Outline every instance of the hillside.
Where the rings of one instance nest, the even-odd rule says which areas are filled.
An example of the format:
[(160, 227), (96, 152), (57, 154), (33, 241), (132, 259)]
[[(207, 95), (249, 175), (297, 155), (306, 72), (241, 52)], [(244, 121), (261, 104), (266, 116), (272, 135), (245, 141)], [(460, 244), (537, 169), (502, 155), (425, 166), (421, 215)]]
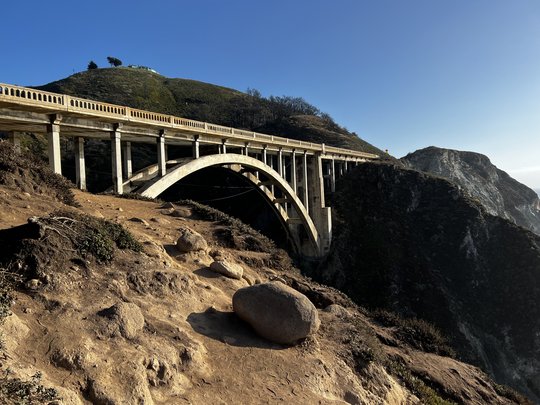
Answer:
[(339, 288), (359, 304), (372, 308), (382, 308), (397, 312), (406, 317), (417, 317), (433, 323), (441, 329), (461, 357), (488, 372), (498, 381), (511, 385), (538, 401), (540, 397), (540, 342), (538, 338), (540, 328), (540, 236), (520, 227), (505, 219), (489, 214), (480, 202), (476, 201), (450, 181), (413, 170), (387, 164), (366, 163), (357, 167), (338, 184), (334, 210), (335, 236), (328, 261), (311, 275), (317, 280)]
[(364, 141), (354, 134), (339, 126), (327, 115), (298, 97), (262, 97), (255, 91), (248, 94), (236, 90), (193, 80), (169, 78), (144, 70), (129, 68), (103, 68), (77, 73), (67, 78), (38, 87), (39, 89), (148, 110), (234, 127), (314, 142), (325, 142), (330, 145), (368, 152), (386, 156), (384, 152)]
[[(410, 404), (497, 404), (528, 403), (509, 389), (496, 384), (478, 369), (447, 356), (453, 354), (433, 327), (417, 321), (403, 321), (389, 313), (371, 313), (353, 304), (345, 295), (300, 276), (284, 252), (274, 247), (270, 241), (232, 219), (197, 204), (174, 205), (74, 192), (68, 206), (59, 199), (67, 185), (61, 181), (43, 183), (30, 160), (15, 154), (5, 142), (0, 142), (0, 244), (0, 315), (3, 340), (0, 387), (0, 402), (8, 404), (23, 403), (102, 404), (231, 403)], [(316, 307), (322, 325), (316, 334), (297, 345), (281, 345), (264, 340), (232, 312), (231, 297), (240, 288), (270, 281), (286, 283), (307, 296)], [(188, 227), (199, 232), (208, 243), (208, 250), (181, 253), (175, 242), (181, 229)], [(212, 272), (207, 265), (218, 256), (243, 266), (245, 276), (238, 280)]]
[(520, 183), (492, 164), (487, 156), (476, 153), (445, 149), (434, 147), (428, 147), (407, 155), (400, 160), (408, 167), (448, 179), (457, 184), (471, 196), (480, 202), (488, 213), (505, 218), (540, 235), (540, 201), (535, 191)]

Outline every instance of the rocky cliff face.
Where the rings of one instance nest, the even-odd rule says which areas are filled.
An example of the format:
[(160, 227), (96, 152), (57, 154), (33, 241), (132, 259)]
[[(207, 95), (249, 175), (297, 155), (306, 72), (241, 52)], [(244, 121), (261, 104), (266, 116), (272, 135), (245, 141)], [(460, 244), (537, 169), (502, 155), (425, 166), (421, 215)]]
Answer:
[(489, 158), (481, 154), (433, 147), (428, 147), (407, 155), (400, 160), (408, 167), (426, 172), (449, 179), (457, 184), (472, 197), (478, 200), (484, 207), (488, 213), (505, 218), (540, 235), (540, 201), (536, 192), (512, 178), (505, 172), (499, 169), (490, 162)]
[[(416, 171), (386, 164), (364, 163), (339, 182), (335, 201), (336, 233), (331, 254), (323, 269), (314, 276), (341, 289), (361, 305), (386, 308), (410, 317), (419, 317), (435, 323), (451, 340), (461, 356), (486, 370), (499, 381), (513, 385), (538, 401), (540, 397), (540, 280), (540, 237), (498, 216), (491, 215), (481, 204), (462, 192), (459, 187), (446, 180)], [(492, 178), (498, 174), (494, 172), (484, 174), (485, 178)]]

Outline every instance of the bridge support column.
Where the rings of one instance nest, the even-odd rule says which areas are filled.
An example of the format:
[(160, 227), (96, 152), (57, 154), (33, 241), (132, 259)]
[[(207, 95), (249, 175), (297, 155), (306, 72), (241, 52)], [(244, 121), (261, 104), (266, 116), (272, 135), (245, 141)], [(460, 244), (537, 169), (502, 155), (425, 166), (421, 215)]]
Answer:
[(112, 173), (113, 187), (113, 191), (118, 194), (123, 194), (122, 166), (121, 149), (121, 135), (120, 131), (121, 127), (121, 124), (115, 124), (114, 129), (110, 134), (111, 141)]
[(227, 148), (226, 144), (227, 140), (225, 139), (222, 140), (222, 141), (220, 153), (224, 154), (227, 153)]
[(291, 160), (291, 186), (295, 194), (297, 194), (298, 190), (297, 185), (297, 176), (296, 155), (296, 150), (292, 149)]
[(267, 164), (267, 146), (265, 146), (267, 145), (263, 146), (262, 153), (262, 160), (264, 164)]
[(16, 152), (19, 153), (21, 152), (21, 134), (20, 132), (12, 131), (7, 134), (7, 137), (10, 143), (13, 145)]
[(196, 159), (200, 157), (200, 149), (199, 144), (200, 144), (198, 135), (196, 135), (193, 137), (192, 146), (192, 157)]
[(348, 171), (348, 162), (346, 159), (344, 162), (344, 172), (347, 173)]
[(308, 213), (310, 213), (309, 201), (308, 180), (308, 166), (307, 151), (304, 151), (303, 156), (302, 173), (303, 171), (303, 202)]
[(53, 115), (51, 118), (51, 124), (47, 127), (48, 143), (48, 150), (49, 166), (55, 172), (53, 173), (62, 174), (61, 165), (60, 133), (60, 123), (62, 118), (61, 115)]
[(76, 174), (76, 183), (77, 187), (81, 190), (87, 190), (86, 181), (85, 158), (84, 147), (84, 137), (75, 137), (74, 140), (75, 162)]
[(131, 146), (131, 142), (125, 142), (123, 145), (123, 175), (124, 173), (126, 179), (129, 179), (132, 175), (132, 163)]
[(284, 178), (283, 163), (283, 154), (281, 146), (278, 151), (278, 172), (282, 178), (283, 176)]
[(249, 147), (250, 143), (248, 142), (246, 142), (244, 147), (243, 149), (243, 153), (245, 156), (249, 156)]
[(166, 154), (165, 135), (165, 131), (161, 131), (161, 133), (157, 141), (158, 166), (158, 176), (162, 177), (165, 176), (166, 172), (166, 163), (167, 159)]
[(335, 193), (336, 187), (336, 175), (335, 160), (336, 159), (332, 158), (330, 168), (331, 173), (330, 174), (330, 180), (331, 192), (334, 193)]
[(309, 165), (309, 204), (310, 208), (309, 213), (319, 234), (321, 254), (325, 254), (328, 252), (330, 245), (332, 233), (331, 212), (331, 208), (325, 206), (324, 183), (322, 157), (319, 155), (314, 156)]

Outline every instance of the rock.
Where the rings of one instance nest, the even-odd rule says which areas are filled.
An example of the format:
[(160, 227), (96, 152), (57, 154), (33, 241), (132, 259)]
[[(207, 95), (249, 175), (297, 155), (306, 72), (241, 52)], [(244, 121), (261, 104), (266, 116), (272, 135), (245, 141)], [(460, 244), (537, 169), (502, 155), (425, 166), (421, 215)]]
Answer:
[(231, 278), (237, 279), (241, 279), (243, 274), (243, 269), (240, 265), (223, 260), (216, 260), (210, 264), (210, 269), (214, 271), (224, 275)]
[(176, 248), (182, 253), (187, 253), (193, 251), (201, 250), (206, 251), (208, 247), (207, 243), (203, 236), (187, 227), (183, 227), (185, 228), (180, 228), (180, 235), (177, 241)]
[(143, 224), (143, 225), (147, 226), (149, 225), (147, 221), (143, 219), (135, 217), (133, 217), (129, 219), (129, 221)]
[(330, 313), (334, 315), (339, 318), (343, 318), (348, 319), (351, 315), (351, 314), (347, 309), (342, 306), (338, 304), (331, 304), (324, 309), (324, 312)]
[(166, 219), (157, 217), (154, 217), (150, 219), (150, 221), (163, 225), (171, 224), (170, 223), (170, 221)]
[(175, 205), (173, 203), (169, 202), (165, 202), (160, 208), (166, 209), (170, 209), (170, 208), (174, 209), (175, 207)]
[(8, 352), (12, 352), (16, 351), (18, 346), (22, 343), (27, 336), (31, 329), (15, 314), (13, 313), (6, 318), (1, 328), (2, 334), (2, 340), (4, 345)]
[(174, 217), (187, 218), (191, 217), (192, 213), (190, 209), (185, 207), (180, 207), (175, 209), (169, 214)]
[(120, 207), (119, 207), (115, 210), (122, 212), (123, 212), (123, 209)]
[(320, 325), (317, 310), (307, 297), (280, 282), (269, 282), (239, 289), (233, 296), (233, 310), (239, 317), (250, 324), (260, 336), (277, 343), (288, 344), (294, 344), (299, 340), (316, 333)]
[(121, 302), (99, 312), (99, 315), (109, 318), (112, 322), (108, 329), (111, 335), (115, 335), (119, 334), (128, 339), (133, 339), (142, 331), (145, 321), (140, 309), (136, 304)]
[(42, 282), (40, 280), (36, 279), (32, 279), (28, 281), (27, 281), (25, 285), (27, 289), (32, 290), (37, 290), (42, 284)]

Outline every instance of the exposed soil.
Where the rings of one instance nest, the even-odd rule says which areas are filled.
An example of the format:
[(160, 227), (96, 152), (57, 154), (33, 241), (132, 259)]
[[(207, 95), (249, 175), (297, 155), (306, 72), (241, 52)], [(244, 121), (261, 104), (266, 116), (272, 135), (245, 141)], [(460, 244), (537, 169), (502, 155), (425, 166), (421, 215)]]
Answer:
[[(143, 252), (116, 248), (112, 260), (101, 262), (90, 256), (83, 255), (54, 230), (46, 230), (32, 243), (41, 258), (39, 270), (27, 277), (36, 277), (15, 292), (12, 313), (2, 325), (5, 347), (0, 369), (17, 378), (28, 379), (38, 371), (42, 373), (42, 385), (57, 389), (61, 403), (72, 404), (171, 404), (253, 404), (276, 403), (307, 404), (368, 404), (451, 403), (447, 402), (504, 404), (513, 402), (497, 394), (496, 387), (480, 370), (453, 359), (419, 351), (398, 338), (393, 327), (379, 325), (341, 293), (303, 278), (278, 249), (260, 249), (266, 242), (253, 243), (254, 250), (239, 250), (234, 243), (234, 232), (226, 233), (227, 240), (223, 241), (223, 223), (200, 218), (189, 206), (179, 207), (184, 214), (178, 217), (158, 203), (74, 192), (80, 208), (70, 208), (48, 194), (23, 193), (16, 187), (0, 186), (0, 231), (25, 224), (30, 217), (46, 217), (51, 213), (69, 209), (122, 224), (143, 244)], [(289, 347), (271, 343), (258, 336), (232, 312), (231, 297), (237, 289), (254, 283), (280, 279), (307, 295), (319, 309), (321, 328), (315, 336), (296, 346)], [(174, 249), (179, 227), (188, 226), (204, 236), (210, 247), (209, 252), (181, 254)], [(238, 280), (227, 278), (208, 270), (213, 257), (222, 256), (243, 266), (245, 278)], [(123, 304), (122, 309), (110, 309), (116, 304)]]

